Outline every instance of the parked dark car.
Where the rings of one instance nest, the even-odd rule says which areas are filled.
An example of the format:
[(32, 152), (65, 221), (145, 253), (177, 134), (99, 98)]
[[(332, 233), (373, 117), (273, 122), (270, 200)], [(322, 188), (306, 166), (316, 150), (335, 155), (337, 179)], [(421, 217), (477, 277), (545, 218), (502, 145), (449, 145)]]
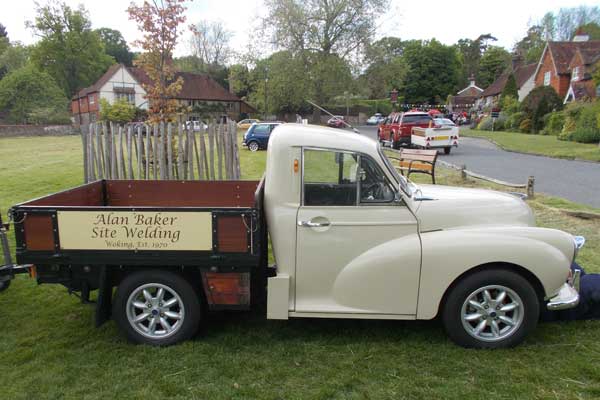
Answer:
[(256, 123), (250, 126), (244, 135), (244, 137), (242, 145), (247, 147), (251, 151), (257, 151), (260, 149), (266, 149), (267, 147), (271, 132), (278, 126), (283, 122), (275, 121), (277, 122), (264, 122)]

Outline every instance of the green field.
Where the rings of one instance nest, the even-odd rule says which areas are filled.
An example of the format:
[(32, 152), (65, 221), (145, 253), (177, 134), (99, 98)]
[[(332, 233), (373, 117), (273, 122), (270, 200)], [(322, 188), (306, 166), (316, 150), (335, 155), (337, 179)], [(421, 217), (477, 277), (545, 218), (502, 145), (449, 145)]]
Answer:
[[(66, 288), (56, 285), (38, 285), (28, 278), (18, 277), (6, 292), (0, 293), (0, 399), (144, 399), (165, 398), (198, 399), (593, 399), (600, 398), (600, 322), (544, 323), (519, 348), (499, 351), (466, 350), (451, 344), (437, 321), (419, 322), (300, 319), (287, 321), (268, 321), (257, 315), (236, 313), (210, 315), (204, 328), (195, 340), (167, 348), (130, 345), (120, 336), (113, 321), (96, 330), (93, 326), (94, 308), (67, 294)], [(80, 140), (76, 137), (0, 138), (0, 208), (4, 214), (8, 205), (82, 183)], [(600, 221), (579, 219), (565, 215), (561, 209), (589, 209), (559, 199), (539, 197), (530, 202), (540, 225), (558, 228), (585, 235), (589, 241), (578, 258), (589, 271), (600, 271)], [(257, 179), (263, 172), (266, 152), (251, 153), (242, 149), (242, 168), (243, 177)], [(439, 168), (439, 182), (479, 186), (476, 182), (462, 182), (456, 173)]]
[(597, 144), (586, 144), (568, 141), (564, 141), (558, 140), (556, 136), (538, 135), (499, 131), (493, 132), (489, 131), (473, 130), (466, 129), (460, 132), (462, 136), (480, 137), (489, 139), (493, 141), (501, 147), (508, 150), (559, 158), (572, 159), (579, 159), (600, 162), (600, 146)]

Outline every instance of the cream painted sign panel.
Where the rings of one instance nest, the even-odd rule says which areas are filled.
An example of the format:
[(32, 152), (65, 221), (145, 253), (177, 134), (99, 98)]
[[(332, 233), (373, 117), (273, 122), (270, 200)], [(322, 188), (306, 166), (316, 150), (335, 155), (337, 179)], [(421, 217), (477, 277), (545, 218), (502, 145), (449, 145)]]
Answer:
[(212, 214), (208, 212), (141, 212), (119, 211), (114, 212), (98, 211), (69, 211), (65, 212), (57, 211), (60, 245), (61, 249), (68, 250), (92, 249), (101, 250), (163, 250), (167, 251), (180, 250), (206, 251), (212, 249)]

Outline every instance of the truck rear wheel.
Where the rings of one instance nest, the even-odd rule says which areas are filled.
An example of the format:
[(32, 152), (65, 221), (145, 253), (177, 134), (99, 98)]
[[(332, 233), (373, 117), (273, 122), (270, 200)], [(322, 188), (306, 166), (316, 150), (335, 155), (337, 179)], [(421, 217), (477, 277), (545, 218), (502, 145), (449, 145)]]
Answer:
[(444, 154), (448, 155), (449, 154), (451, 153), (451, 147), (444, 147)]
[(200, 296), (188, 282), (181, 276), (171, 272), (158, 270), (144, 270), (127, 276), (118, 287), (113, 304), (113, 316), (118, 326), (128, 339), (134, 343), (164, 346), (171, 345), (189, 339), (198, 331), (201, 315)]
[(0, 292), (2, 292), (8, 289), (11, 283), (11, 281), (9, 280), (5, 281), (0, 281)]
[(493, 269), (478, 272), (464, 278), (456, 284), (449, 294), (443, 307), (442, 318), (445, 329), (450, 338), (456, 343), (464, 347), (477, 348), (501, 348), (512, 347), (520, 343), (536, 327), (539, 315), (539, 300), (533, 287), (526, 279), (516, 273), (503, 269)]

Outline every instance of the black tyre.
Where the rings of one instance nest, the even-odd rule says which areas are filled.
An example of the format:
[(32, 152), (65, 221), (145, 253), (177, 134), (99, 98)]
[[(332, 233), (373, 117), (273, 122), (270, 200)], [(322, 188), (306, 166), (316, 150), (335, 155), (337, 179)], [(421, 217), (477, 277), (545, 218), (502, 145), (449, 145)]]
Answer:
[(0, 282), (0, 292), (2, 292), (6, 290), (10, 287), (11, 281), (12, 280), (8, 280), (6, 281)]
[(198, 330), (202, 313), (199, 293), (181, 276), (172, 272), (157, 270), (144, 270), (127, 276), (118, 287), (113, 303), (113, 316), (119, 328), (129, 340), (135, 343), (163, 346), (171, 345), (191, 338)]
[(254, 141), (250, 141), (247, 146), (250, 151), (254, 152), (258, 151), (260, 147), (258, 143), (259, 142)]
[(449, 154), (451, 153), (451, 147), (444, 147), (444, 154), (448, 155)]
[(503, 269), (491, 269), (468, 275), (452, 288), (442, 308), (442, 318), (445, 329), (449, 337), (460, 346), (471, 348), (503, 348), (512, 347), (522, 342), (527, 335), (535, 329), (539, 316), (539, 299), (532, 285), (523, 277), (513, 272)]

